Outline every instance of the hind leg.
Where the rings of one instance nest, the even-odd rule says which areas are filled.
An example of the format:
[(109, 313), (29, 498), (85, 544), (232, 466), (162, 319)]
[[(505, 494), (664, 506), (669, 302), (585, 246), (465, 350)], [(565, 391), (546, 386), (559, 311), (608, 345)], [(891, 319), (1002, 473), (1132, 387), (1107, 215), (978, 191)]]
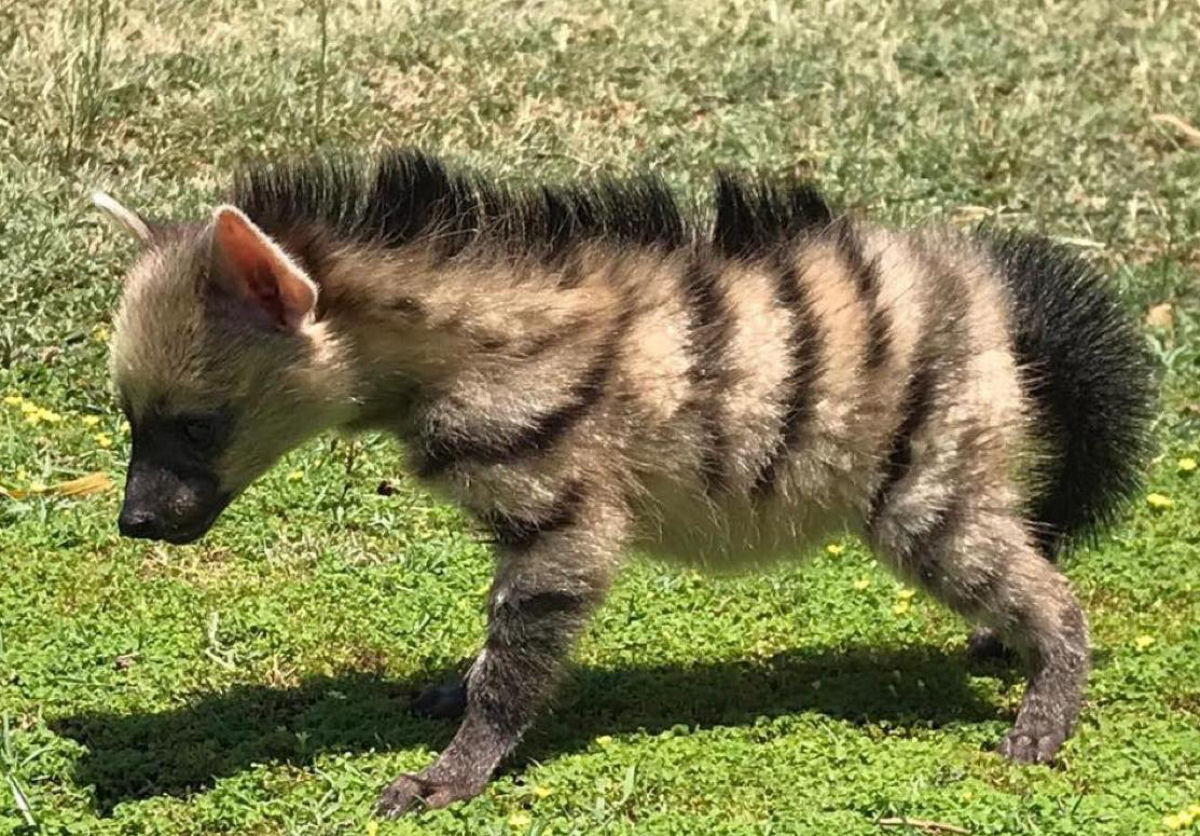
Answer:
[[(970, 662), (979, 664), (996, 663), (1011, 664), (1016, 662), (1018, 654), (1005, 642), (1001, 634), (997, 630), (985, 625), (981, 625), (974, 628), (968, 637), (966, 644), (966, 654)], [(1033, 532), (1034, 544), (1039, 554), (1046, 560), (1052, 563), (1061, 546), (1061, 535), (1052, 531)]]
[(1028, 683), (1014, 727), (999, 747), (1000, 753), (1017, 762), (1050, 763), (1069, 733), (1079, 712), (1089, 660), (1085, 618), (1063, 575), (1038, 553), (1017, 516), (963, 501), (941, 512), (923, 515), (915, 526), (912, 519), (891, 518), (878, 521), (872, 537), (881, 554), (899, 574), (915, 582), (963, 616), (990, 629), (1001, 642), (1021, 655), (1028, 669)]

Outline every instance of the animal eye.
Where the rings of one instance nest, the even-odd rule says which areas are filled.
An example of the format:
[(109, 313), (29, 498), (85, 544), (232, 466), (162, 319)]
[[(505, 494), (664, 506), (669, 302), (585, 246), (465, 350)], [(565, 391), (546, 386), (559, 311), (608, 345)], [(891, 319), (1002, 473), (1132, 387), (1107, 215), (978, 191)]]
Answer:
[(216, 433), (216, 422), (209, 416), (195, 416), (183, 419), (182, 432), (188, 441), (200, 447), (208, 447), (215, 441)]

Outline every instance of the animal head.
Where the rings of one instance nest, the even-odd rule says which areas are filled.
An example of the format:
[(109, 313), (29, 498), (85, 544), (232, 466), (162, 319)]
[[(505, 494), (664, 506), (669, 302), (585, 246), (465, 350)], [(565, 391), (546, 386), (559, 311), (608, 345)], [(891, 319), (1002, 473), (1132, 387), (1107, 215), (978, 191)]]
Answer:
[(115, 390), (132, 429), (132, 447), (119, 526), (122, 535), (186, 543), (203, 536), (229, 502), (286, 451), (340, 420), (348, 402), (336, 384), (341, 379), (337, 348), (315, 316), (319, 287), (283, 249), (234, 206), (218, 206), (207, 221), (160, 226), (149, 222), (108, 196), (97, 192), (94, 204), (139, 243), (139, 254), (125, 276), (115, 322), (110, 364)]

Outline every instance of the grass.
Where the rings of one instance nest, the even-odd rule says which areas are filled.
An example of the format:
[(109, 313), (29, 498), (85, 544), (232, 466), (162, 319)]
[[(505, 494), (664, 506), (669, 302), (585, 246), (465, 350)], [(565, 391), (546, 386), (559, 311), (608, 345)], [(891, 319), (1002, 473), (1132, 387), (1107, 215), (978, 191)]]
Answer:
[[(416, 143), (518, 179), (653, 168), (693, 195), (715, 164), (811, 172), (846, 203), (889, 223), (996, 221), (1070, 239), (1116, 280), (1134, 316), (1167, 302), (1172, 315), (1147, 331), (1163, 374), (1161, 453), (1149, 472), (1158, 507), (1139, 497), (1127, 522), (1067, 566), (1092, 618), (1097, 660), (1084, 716), (1061, 769), (1010, 767), (989, 752), (1013, 717), (1022, 682), (1006, 670), (968, 671), (961, 622), (887, 578), (853, 541), (762, 577), (709, 579), (635, 559), (580, 647), (561, 696), (506, 772), (476, 801), (411, 821), (378, 824), (378, 833), (916, 833), (915, 824), (884, 828), (881, 819), (925, 819), (983, 833), (1124, 834), (1184, 829), (1200, 794), (1200, 476), (1180, 461), (1200, 457), (1200, 150), (1159, 113), (1200, 123), (1200, 8), (1167, 0), (828, 2), (469, 0), (280, 3), (16, 0), (0, 12), (0, 398), (0, 486), (23, 490), (101, 470), (119, 483), (127, 442), (105, 381), (105, 327), (130, 248), (87, 208), (87, 191), (102, 186), (153, 216), (201, 212), (232, 163), (249, 154), (388, 142)], [(407, 715), (408, 692), (462, 664), (479, 642), (489, 557), (456, 514), (411, 485), (386, 439), (325, 440), (294, 454), (238, 502), (201, 545), (175, 549), (116, 538), (117, 492), (0, 500), (0, 833), (375, 833), (368, 814), (376, 792), (397, 772), (423, 767), (454, 729)]]

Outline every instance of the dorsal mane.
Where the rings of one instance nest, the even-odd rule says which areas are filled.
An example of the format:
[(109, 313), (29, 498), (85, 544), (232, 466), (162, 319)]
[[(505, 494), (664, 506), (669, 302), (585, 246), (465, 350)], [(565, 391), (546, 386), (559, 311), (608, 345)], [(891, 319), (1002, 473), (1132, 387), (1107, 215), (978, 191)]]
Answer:
[[(297, 229), (319, 225), (340, 239), (391, 248), (426, 241), (450, 257), (475, 244), (551, 260), (578, 243), (597, 242), (671, 250), (704, 243), (731, 257), (753, 256), (831, 222), (833, 214), (813, 186), (803, 183), (771, 184), (722, 172), (716, 176), (715, 216), (710, 225), (684, 214), (667, 185), (658, 176), (644, 175), (623, 179), (605, 178), (562, 185), (511, 187), (474, 172), (452, 168), (435, 157), (413, 149), (389, 149), (370, 156), (324, 153), (297, 160), (250, 165), (237, 172), (228, 199), (269, 234), (286, 237)], [(698, 232), (709, 225), (710, 235)]]

